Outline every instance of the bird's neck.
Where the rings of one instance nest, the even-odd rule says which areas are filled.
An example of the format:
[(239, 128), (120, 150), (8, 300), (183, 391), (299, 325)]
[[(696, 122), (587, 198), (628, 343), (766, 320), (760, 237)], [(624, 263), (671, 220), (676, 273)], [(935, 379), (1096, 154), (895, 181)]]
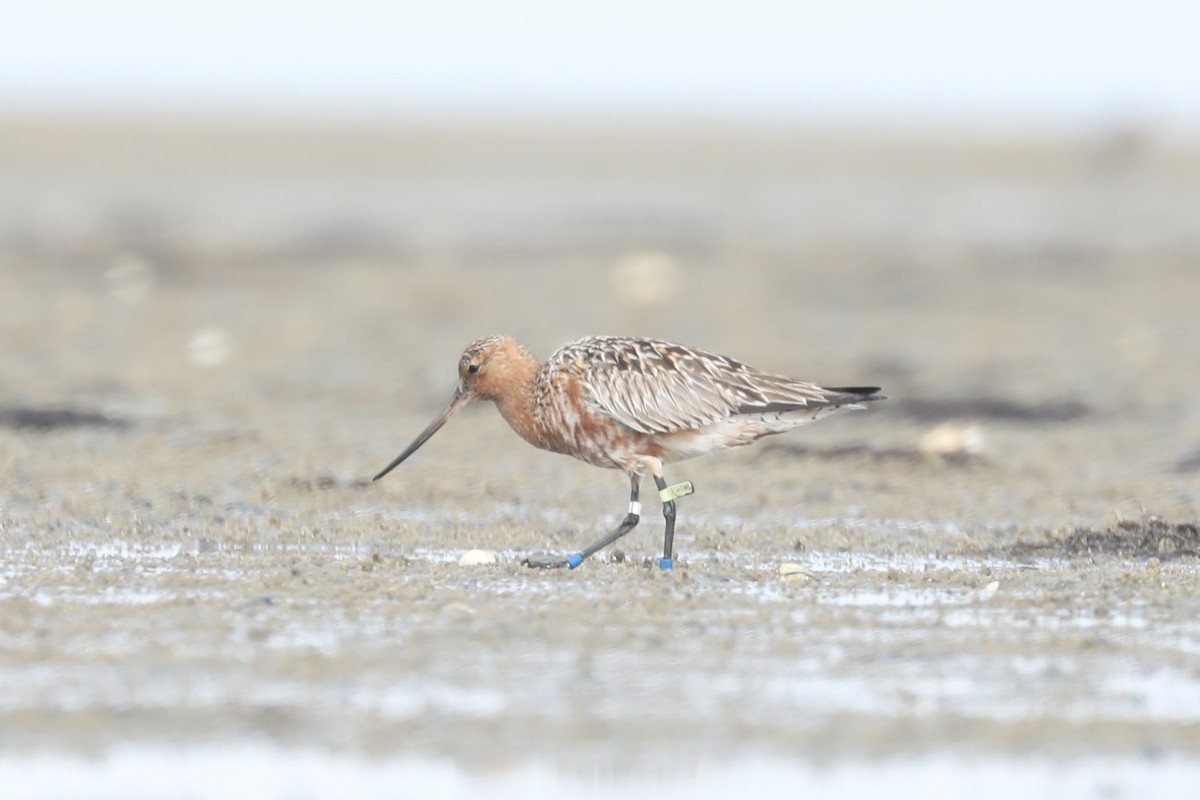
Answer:
[(502, 369), (490, 370), (488, 390), (485, 397), (495, 403), (501, 415), (518, 435), (537, 446), (537, 436), (534, 415), (534, 386), (540, 365), (534, 358), (526, 353), (509, 353), (505, 359)]

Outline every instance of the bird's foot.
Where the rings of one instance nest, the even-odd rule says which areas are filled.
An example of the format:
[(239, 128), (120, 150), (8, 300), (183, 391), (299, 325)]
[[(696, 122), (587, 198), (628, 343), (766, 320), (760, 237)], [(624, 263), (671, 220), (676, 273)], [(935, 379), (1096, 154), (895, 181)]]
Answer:
[(523, 559), (522, 564), (527, 567), (539, 569), (555, 569), (568, 568), (573, 569), (581, 564), (584, 558), (583, 554), (577, 553), (565, 559), (547, 556), (530, 556)]

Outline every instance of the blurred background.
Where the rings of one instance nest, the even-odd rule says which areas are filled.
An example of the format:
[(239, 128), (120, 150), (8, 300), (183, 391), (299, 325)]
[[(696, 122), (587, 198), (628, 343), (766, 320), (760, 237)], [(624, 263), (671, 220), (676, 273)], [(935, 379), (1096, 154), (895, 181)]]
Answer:
[[(1195, 595), (1186, 574), (1148, 578), (1026, 571), (992, 548), (1122, 519), (1196, 520), (1200, 503), (1200, 4), (1192, 2), (682, 1), (510, 2), (45, 0), (6, 9), (0, 27), (0, 636), (5, 636), (0, 746), (73, 743), (90, 752), (119, 741), (249, 740), (503, 762), (527, 745), (551, 758), (629, 748), (657, 767), (669, 740), (644, 720), (670, 721), (681, 750), (888, 753), (971, 744), (1019, 755), (1050, 746), (1196, 752)], [(518, 555), (587, 541), (626, 501), (621, 478), (522, 445), (493, 412), (461, 415), (394, 478), (368, 483), (448, 399), (462, 348), (492, 333), (513, 334), (541, 357), (581, 335), (620, 333), (671, 338), (817, 383), (884, 386), (888, 403), (671, 473), (702, 486), (681, 517), (680, 552), (704, 561), (685, 603), (646, 572), (609, 565), (550, 578), (519, 571)], [(497, 548), (504, 562), (484, 580), (456, 567), (465, 547)], [(943, 626), (943, 608), (979, 604), (975, 583), (1012, 605)], [(784, 556), (809, 564), (821, 581), (783, 586), (773, 568)], [(1090, 599), (1079, 589), (1159, 592), (1107, 617), (1111, 595)], [(756, 690), (780, 675), (810, 682), (778, 702)], [(991, 683), (948, 683), (945, 676), (991, 671)], [(854, 557), (876, 557), (895, 595)], [(807, 628), (832, 608), (830, 642)], [(629, 539), (630, 554), (653, 552), (654, 534)], [(966, 659), (986, 639), (1001, 655)]]
[(575, 114), (618, 117), (700, 115), (718, 119), (799, 120), (864, 117), (895, 125), (929, 122), (1016, 127), (1119, 123), (1128, 120), (1174, 125), (1196, 121), (1195, 5), (1179, 0), (1154, 0), (1137, 6), (1069, 1), (957, 4), (923, 0), (899, 8), (882, 0), (862, 0), (825, 7), (766, 0), (745, 3), (619, 0), (568, 8), (543, 0), (522, 0), (501, 7), (479, 0), (430, 4), (349, 0), (336, 6), (263, 0), (167, 10), (145, 0), (52, 0), (14, 14), (5, 29), (0, 98), (19, 109), (281, 113), (322, 120), (350, 115), (402, 119), (460, 114), (548, 119)]
[(337, 406), (379, 416), (399, 407), (426, 414), (447, 390), (458, 351), (480, 334), (511, 332), (541, 355), (580, 335), (613, 332), (671, 337), (815, 380), (884, 383), (893, 395), (1081, 402), (1159, 414), (1137, 434), (1154, 466), (1191, 463), (1200, 413), (1189, 400), (1197, 342), (1192, 312), (1200, 238), (1200, 59), (1193, 38), (1200, 15), (1193, 4), (978, 3), (616, 3), (564, 7), (556, 3), (217, 3), (169, 9), (150, 2), (52, 0), (9, 13), (0, 50), (0, 268), (4, 277), (0, 401), (12, 408), (77, 403), (139, 418), (196, 411), (229, 421), (244, 413), (327, 417)]

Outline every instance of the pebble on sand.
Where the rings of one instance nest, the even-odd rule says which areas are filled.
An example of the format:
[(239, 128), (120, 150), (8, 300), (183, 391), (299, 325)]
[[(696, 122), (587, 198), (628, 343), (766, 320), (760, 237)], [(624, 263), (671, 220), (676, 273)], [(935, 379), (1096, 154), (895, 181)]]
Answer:
[(470, 549), (463, 553), (459, 560), (460, 566), (470, 566), (494, 564), (497, 563), (497, 555), (491, 551), (479, 549)]
[(926, 454), (947, 457), (977, 455), (983, 450), (985, 437), (984, 430), (979, 424), (942, 423), (927, 431), (921, 438), (919, 444), (920, 450)]
[(230, 357), (232, 341), (228, 332), (220, 328), (210, 327), (197, 330), (189, 337), (186, 347), (187, 359), (195, 366), (206, 369), (216, 367), (224, 363)]
[(614, 265), (610, 274), (611, 287), (617, 298), (628, 307), (651, 307), (663, 305), (672, 298), (683, 284), (683, 273), (675, 259), (667, 253), (658, 251), (639, 251), (625, 254)]
[(785, 562), (779, 566), (778, 571), (781, 580), (791, 583), (801, 583), (806, 582), (816, 577), (807, 571), (799, 564), (791, 562)]

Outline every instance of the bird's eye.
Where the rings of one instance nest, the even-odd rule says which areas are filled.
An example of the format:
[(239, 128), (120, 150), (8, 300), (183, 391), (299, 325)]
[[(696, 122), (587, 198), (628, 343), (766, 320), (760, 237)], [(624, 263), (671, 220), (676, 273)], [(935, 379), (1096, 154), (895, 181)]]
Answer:
[(467, 369), (468, 373), (473, 375), (479, 372), (479, 364), (470, 364)]

